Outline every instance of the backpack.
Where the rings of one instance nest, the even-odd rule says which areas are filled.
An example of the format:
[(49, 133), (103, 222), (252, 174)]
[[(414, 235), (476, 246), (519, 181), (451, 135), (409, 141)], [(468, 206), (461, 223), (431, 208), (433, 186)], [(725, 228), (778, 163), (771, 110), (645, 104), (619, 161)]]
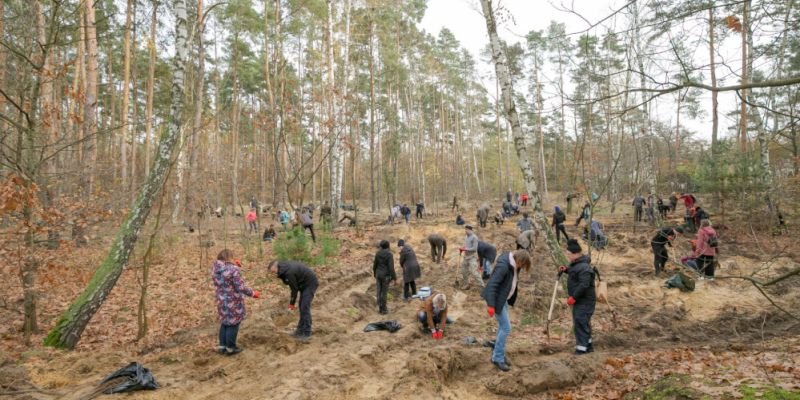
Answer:
[(716, 235), (709, 237), (708, 242), (709, 247), (713, 248), (717, 248), (718, 246), (718, 240)]

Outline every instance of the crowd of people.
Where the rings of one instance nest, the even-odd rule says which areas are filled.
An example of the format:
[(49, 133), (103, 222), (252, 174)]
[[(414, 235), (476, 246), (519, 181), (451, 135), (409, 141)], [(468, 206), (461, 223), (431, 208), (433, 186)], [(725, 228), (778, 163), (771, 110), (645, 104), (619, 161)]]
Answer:
[[(453, 198), (453, 209), (457, 214), (456, 225), (464, 227), (463, 243), (459, 248), (459, 275), (456, 282), (461, 291), (469, 291), (473, 280), (487, 306), (487, 315), (497, 321), (497, 331), (490, 360), (500, 371), (509, 371), (511, 364), (505, 353), (505, 345), (512, 328), (509, 316), (509, 307), (513, 307), (518, 296), (520, 275), (531, 270), (531, 259), (540, 231), (524, 207), (528, 206), (528, 194), (513, 194), (509, 189), (503, 203), (503, 210), (495, 215), (495, 223), (501, 224), (516, 213), (522, 212), (515, 225), (519, 232), (515, 240), (516, 250), (498, 254), (497, 245), (479, 239), (472, 225), (467, 223), (460, 212), (457, 199)], [(706, 279), (713, 279), (718, 251), (718, 238), (707, 213), (699, 206), (695, 195), (672, 193), (668, 205), (650, 193), (647, 197), (638, 195), (632, 200), (634, 223), (650, 217), (657, 203), (659, 216), (674, 212), (678, 201), (683, 199), (686, 210), (684, 225), (660, 228), (651, 240), (655, 273), (658, 278), (665, 270), (669, 257), (668, 247), (672, 247), (677, 238), (696, 231), (696, 238), (691, 241), (692, 253), (680, 259), (682, 264), (697, 271)], [(443, 339), (447, 325), (454, 323), (448, 316), (449, 303), (445, 293), (416, 287), (422, 275), (422, 269), (414, 248), (401, 238), (397, 243), (401, 275), (395, 271), (395, 255), (388, 240), (381, 240), (373, 260), (372, 273), (376, 283), (376, 303), (378, 314), (389, 314), (388, 289), (402, 278), (404, 301), (421, 300), (415, 314), (421, 328), (435, 340)], [(569, 237), (565, 229), (566, 215), (559, 206), (555, 206), (550, 226), (555, 232), (556, 241), (567, 243), (563, 249), (567, 264), (557, 268), (558, 275), (567, 274), (567, 304), (571, 307), (575, 342), (575, 354), (582, 355), (593, 351), (591, 320), (596, 304), (595, 282), (598, 273), (577, 239)], [(241, 264), (228, 249), (221, 251), (211, 267), (220, 323), (219, 350), (220, 354), (233, 355), (242, 351), (236, 342), (240, 324), (246, 316), (244, 297), (260, 298), (261, 294), (245, 284), (240, 271)], [(306, 342), (312, 334), (311, 304), (320, 282), (313, 269), (297, 261), (270, 261), (267, 268), (290, 288), (289, 310), (300, 309), (299, 321), (292, 336)], [(583, 239), (596, 249), (603, 249), (609, 242), (600, 222), (592, 218), (593, 204), (586, 202), (575, 225), (585, 220)], [(447, 251), (447, 240), (442, 234), (432, 233), (427, 236), (433, 263), (442, 263)], [(315, 241), (313, 207), (304, 207), (295, 211), (294, 223), (309, 231)], [(406, 204), (392, 206), (388, 223), (400, 217), (408, 224), (412, 210)], [(476, 217), (481, 228), (487, 228), (492, 206), (485, 204), (477, 209)], [(258, 204), (251, 204), (252, 208), (245, 218), (250, 232), (257, 232)], [(332, 223), (332, 209), (326, 202), (320, 210), (321, 220), (327, 225)], [(280, 210), (276, 216), (285, 231), (291, 220), (288, 210)], [(264, 231), (264, 240), (272, 240), (276, 235), (273, 224)], [(416, 203), (416, 218), (424, 217), (424, 203)]]

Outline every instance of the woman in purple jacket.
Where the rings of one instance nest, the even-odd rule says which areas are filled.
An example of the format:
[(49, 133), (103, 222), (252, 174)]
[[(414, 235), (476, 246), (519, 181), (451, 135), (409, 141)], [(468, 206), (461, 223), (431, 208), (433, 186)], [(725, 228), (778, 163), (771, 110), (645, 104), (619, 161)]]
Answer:
[(215, 294), (218, 314), (220, 319), (219, 344), (218, 350), (220, 354), (229, 355), (237, 354), (243, 350), (236, 345), (240, 323), (247, 316), (244, 301), (244, 296), (250, 296), (254, 298), (260, 298), (260, 292), (247, 287), (242, 278), (240, 270), (241, 265), (238, 260), (234, 260), (234, 256), (232, 250), (224, 249), (218, 255), (213, 265), (212, 272), (212, 279), (216, 289)]

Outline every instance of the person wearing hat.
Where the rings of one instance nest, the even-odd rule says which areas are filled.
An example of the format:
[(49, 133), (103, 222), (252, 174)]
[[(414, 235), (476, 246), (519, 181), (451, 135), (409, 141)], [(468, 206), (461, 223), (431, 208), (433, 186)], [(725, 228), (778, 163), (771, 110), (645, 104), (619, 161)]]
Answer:
[(582, 355), (593, 351), (590, 321), (594, 311), (596, 302), (595, 286), (594, 282), (595, 276), (595, 270), (590, 266), (591, 260), (587, 255), (583, 255), (581, 246), (576, 239), (568, 239), (566, 249), (566, 257), (569, 262), (569, 266), (561, 266), (559, 275), (563, 273), (568, 273), (568, 281), (567, 288), (569, 296), (567, 302), (572, 308), (573, 324), (576, 340), (576, 355)]
[(509, 362), (505, 354), (505, 348), (506, 340), (511, 331), (509, 312), (509, 307), (514, 305), (518, 295), (519, 271), (529, 271), (531, 266), (530, 254), (525, 250), (517, 250), (510, 253), (508, 252), (501, 254), (497, 261), (493, 272), (485, 288), (481, 294), (486, 303), (489, 317), (495, 317), (498, 323), (497, 335), (491, 358), (492, 363), (504, 373), (510, 369)]
[(400, 250), (400, 256), (399, 261), (403, 272), (404, 290), (403, 288), (404, 300), (409, 301), (412, 297), (412, 296), (417, 294), (415, 280), (420, 278), (421, 275), (420, 266), (418, 262), (414, 251), (411, 246), (406, 244), (402, 239), (398, 241), (397, 245)]
[(388, 288), (391, 283), (396, 281), (396, 277), (393, 260), (393, 255), (389, 249), (390, 245), (387, 240), (382, 240), (379, 245), (380, 249), (375, 256), (373, 266), (373, 276), (375, 277), (377, 286), (377, 300), (380, 314), (388, 314), (387, 301)]
[(484, 284), (479, 271), (477, 251), (479, 239), (474, 233), (472, 225), (466, 225), (465, 228), (466, 235), (464, 244), (465, 245), (458, 250), (463, 254), (464, 258), (461, 265), (462, 282), (461, 287), (462, 291), (468, 289), (469, 285), (469, 275), (472, 275), (482, 288)]
[(552, 221), (552, 227), (554, 227), (556, 231), (556, 238), (558, 243), (560, 243), (560, 234), (563, 233), (565, 240), (570, 240), (566, 232), (564, 224), (566, 220), (566, 216), (560, 208), (559, 206), (555, 206), (554, 210), (555, 210)]
[(661, 272), (663, 271), (668, 260), (668, 254), (666, 246), (672, 247), (672, 243), (677, 234), (682, 234), (684, 230), (680, 227), (666, 227), (659, 230), (651, 240), (651, 245), (654, 256), (654, 265), (656, 277), (660, 276)]

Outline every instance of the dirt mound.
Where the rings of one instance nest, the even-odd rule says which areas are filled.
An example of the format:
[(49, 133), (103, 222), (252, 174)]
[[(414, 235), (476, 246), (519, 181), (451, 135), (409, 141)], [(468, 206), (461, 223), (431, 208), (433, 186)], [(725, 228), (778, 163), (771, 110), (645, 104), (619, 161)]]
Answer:
[(509, 373), (495, 376), (486, 383), (487, 389), (495, 394), (520, 398), (550, 390), (560, 389), (578, 386), (583, 382), (594, 378), (596, 372), (603, 363), (602, 357), (591, 354), (579, 357), (572, 357), (556, 360), (537, 363), (523, 370), (513, 370)]

